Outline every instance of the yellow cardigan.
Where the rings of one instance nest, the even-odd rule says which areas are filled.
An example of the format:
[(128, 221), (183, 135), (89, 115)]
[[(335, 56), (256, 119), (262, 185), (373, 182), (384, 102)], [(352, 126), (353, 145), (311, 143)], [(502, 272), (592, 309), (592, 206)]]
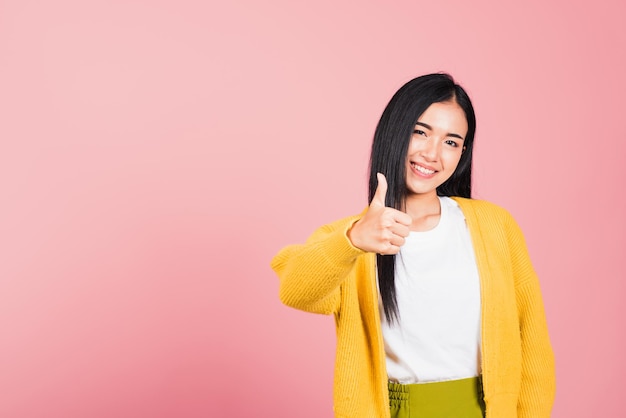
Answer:
[[(523, 236), (517, 224), (507, 211), (488, 202), (454, 197), (463, 212), (471, 234), (481, 282), (482, 336), (482, 366), (484, 395), (487, 418), (549, 418), (555, 394), (554, 358), (549, 340), (539, 283), (530, 261)], [(302, 245), (291, 245), (281, 250), (272, 261), (272, 267), (280, 278), (280, 298), (284, 304), (304, 311), (335, 315), (337, 330), (337, 346), (334, 388), (334, 408), (336, 417), (351, 418), (373, 418), (390, 417), (384, 347), (379, 315), (377, 286), (375, 280), (375, 254), (365, 252), (353, 246), (346, 235), (360, 215), (343, 219), (320, 228)]]

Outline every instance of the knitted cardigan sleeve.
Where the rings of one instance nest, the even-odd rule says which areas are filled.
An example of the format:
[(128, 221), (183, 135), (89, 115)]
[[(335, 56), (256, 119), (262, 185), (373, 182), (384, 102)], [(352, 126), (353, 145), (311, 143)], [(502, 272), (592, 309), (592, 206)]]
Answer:
[(314, 313), (329, 314), (338, 312), (340, 303), (340, 285), (353, 268), (357, 257), (366, 253), (353, 246), (347, 236), (347, 232), (360, 217), (356, 216), (340, 220), (320, 228), (313, 233), (304, 244), (291, 245), (284, 248), (272, 259), (271, 266), (280, 279), (279, 297), (285, 305), (298, 309)]
[(541, 292), (538, 278), (532, 266), (523, 235), (519, 227), (512, 217), (508, 214), (507, 231), (512, 264), (515, 277), (515, 285), (521, 338), (522, 366), (521, 386), (518, 402), (518, 418), (549, 418), (555, 395), (555, 370), (554, 357), (549, 338)]

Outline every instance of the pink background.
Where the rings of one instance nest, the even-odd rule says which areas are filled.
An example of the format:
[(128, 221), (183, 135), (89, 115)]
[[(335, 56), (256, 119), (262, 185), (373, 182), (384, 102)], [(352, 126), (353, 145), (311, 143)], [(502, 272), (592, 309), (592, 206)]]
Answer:
[(625, 4), (622, 0), (497, 2), (484, 0), (307, 2), (243, 0), (213, 4), (202, 1), (0, 1), (0, 417), (331, 417), (334, 320), (281, 307), (269, 259), (284, 245), (303, 241), (316, 226), (361, 210), (366, 202), (366, 170), (371, 136), (383, 108), (395, 90), (415, 75), (442, 70), (452, 73), (469, 91), (477, 108), (478, 124), (475, 164), (475, 195), (508, 207), (523, 228), (542, 284), (550, 329), (557, 358), (558, 389), (554, 418), (617, 416), (623, 410), (626, 340), (624, 293), (626, 142), (625, 132), (626, 60)]

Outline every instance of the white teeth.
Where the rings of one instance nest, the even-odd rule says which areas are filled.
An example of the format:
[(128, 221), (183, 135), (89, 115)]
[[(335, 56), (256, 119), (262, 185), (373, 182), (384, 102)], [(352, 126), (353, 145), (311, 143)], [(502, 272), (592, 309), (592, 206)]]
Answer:
[(413, 165), (416, 169), (418, 171), (425, 174), (429, 175), (435, 173), (435, 171), (434, 170), (430, 170), (420, 166), (416, 164), (413, 164)]

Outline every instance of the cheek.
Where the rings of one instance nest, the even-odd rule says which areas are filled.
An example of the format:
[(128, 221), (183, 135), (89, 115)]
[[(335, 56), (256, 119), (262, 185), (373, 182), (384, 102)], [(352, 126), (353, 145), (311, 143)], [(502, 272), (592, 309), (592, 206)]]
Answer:
[(412, 139), (409, 143), (407, 151), (407, 156), (410, 156), (414, 154), (419, 151), (420, 147), (420, 141), (415, 139)]
[(458, 152), (456, 150), (452, 152), (448, 153), (444, 156), (447, 168), (451, 169), (455, 169), (458, 165), (460, 161), (462, 154), (460, 150), (460, 148)]

